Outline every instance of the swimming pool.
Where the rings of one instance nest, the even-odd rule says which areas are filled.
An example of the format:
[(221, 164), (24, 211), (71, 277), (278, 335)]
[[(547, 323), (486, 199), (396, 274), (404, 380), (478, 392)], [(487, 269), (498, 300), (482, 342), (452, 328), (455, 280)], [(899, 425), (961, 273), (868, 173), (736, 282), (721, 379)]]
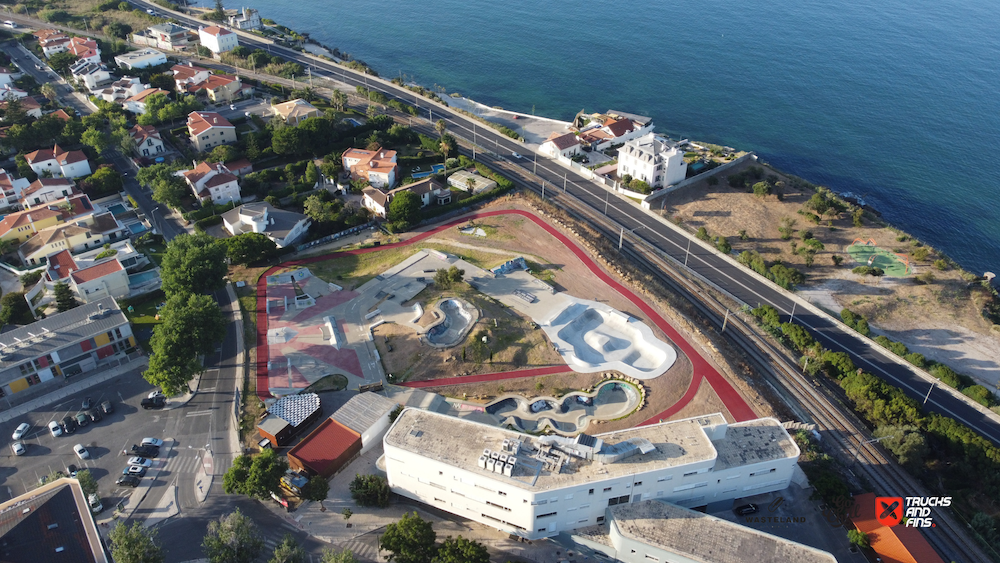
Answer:
[(140, 285), (154, 279), (159, 278), (159, 271), (155, 270), (151, 270), (149, 271), (142, 272), (135, 274), (129, 275), (129, 285), (132, 286)]
[(433, 174), (437, 174), (445, 172), (445, 166), (441, 164), (436, 164), (432, 166), (432, 171), (428, 172), (422, 172), (414, 173), (410, 176), (415, 179), (424, 178)]
[(115, 217), (126, 212), (126, 210), (123, 204), (118, 203), (108, 207), (108, 211), (110, 211)]
[(132, 233), (137, 235), (142, 233), (148, 230), (144, 224), (140, 223), (133, 223), (128, 226)]

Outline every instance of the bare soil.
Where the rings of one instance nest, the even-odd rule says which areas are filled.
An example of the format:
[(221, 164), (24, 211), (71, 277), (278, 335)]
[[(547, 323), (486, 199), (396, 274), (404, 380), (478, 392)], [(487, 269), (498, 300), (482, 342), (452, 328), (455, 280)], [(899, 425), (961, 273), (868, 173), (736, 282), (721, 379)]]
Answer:
[[(762, 198), (742, 190), (729, 187), (725, 176), (714, 186), (699, 182), (666, 196), (662, 214), (692, 231), (704, 226), (711, 237), (726, 236), (735, 255), (744, 250), (756, 250), (769, 263), (778, 260), (805, 273), (806, 281), (797, 289), (807, 298), (837, 317), (844, 307), (867, 316), (872, 325), (929, 357), (939, 357), (958, 371), (969, 374), (993, 389), (1000, 381), (1000, 332), (979, 313), (990, 296), (981, 286), (967, 282), (958, 268), (933, 248), (925, 260), (916, 260), (912, 255), (921, 244), (869, 213), (865, 213), (862, 227), (855, 227), (849, 213), (834, 217), (824, 216), (817, 226), (798, 213), (814, 192), (813, 187), (765, 166), (765, 175), (775, 175), (784, 186), (783, 202), (773, 195)], [(857, 239), (873, 240), (881, 247), (909, 256), (912, 274), (905, 278), (885, 278), (877, 285), (850, 272), (857, 265), (845, 249)], [(804, 257), (793, 253), (791, 243), (801, 246), (805, 230), (824, 244), (825, 249), (816, 253), (813, 267), (806, 267)], [(791, 241), (781, 240), (778, 227), (785, 216), (796, 221)], [(928, 272), (934, 277), (930, 284), (919, 283), (915, 277)], [(936, 343), (929, 335), (947, 333), (950, 339)], [(939, 258), (948, 263), (944, 272), (932, 266)], [(836, 267), (832, 260), (833, 255), (843, 257), (842, 265)], [(739, 230), (745, 230), (749, 240), (741, 241), (738, 237)], [(946, 351), (934, 350), (946, 345)]]

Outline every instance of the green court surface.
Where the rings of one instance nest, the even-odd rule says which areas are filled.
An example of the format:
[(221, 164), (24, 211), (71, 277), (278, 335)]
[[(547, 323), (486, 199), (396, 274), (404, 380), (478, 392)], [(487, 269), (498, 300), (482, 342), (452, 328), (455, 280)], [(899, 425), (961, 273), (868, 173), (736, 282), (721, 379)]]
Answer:
[(875, 246), (871, 246), (859, 244), (855, 244), (847, 247), (848, 252), (858, 265), (868, 265), (872, 255), (876, 255), (870, 266), (881, 268), (884, 271), (886, 276), (897, 277), (904, 277), (910, 273), (907, 266), (906, 261), (889, 250)]

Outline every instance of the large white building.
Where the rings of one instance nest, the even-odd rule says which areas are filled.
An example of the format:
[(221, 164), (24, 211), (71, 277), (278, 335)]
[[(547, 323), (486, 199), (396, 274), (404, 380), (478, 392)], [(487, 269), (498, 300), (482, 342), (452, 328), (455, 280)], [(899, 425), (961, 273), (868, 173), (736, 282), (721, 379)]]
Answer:
[(391, 489), (398, 494), (531, 540), (553, 536), (560, 532), (603, 523), (608, 507), (651, 499), (663, 499), (687, 508), (785, 489), (789, 485), (800, 451), (778, 420), (767, 418), (728, 425), (721, 413), (591, 436), (582, 434), (574, 438), (534, 436), (413, 408), (404, 410), (384, 438), (384, 463)]
[(650, 133), (639, 138), (628, 141), (619, 150), (618, 174), (620, 178), (627, 174), (635, 178), (646, 182), (653, 188), (668, 186), (679, 182), (685, 179), (687, 171), (687, 164), (684, 159), (684, 152), (663, 138)]
[(200, 41), (202, 45), (210, 50), (216, 58), (222, 53), (229, 51), (238, 46), (238, 39), (235, 33), (227, 29), (217, 26), (208, 26), (210, 27), (200, 28), (198, 32)]

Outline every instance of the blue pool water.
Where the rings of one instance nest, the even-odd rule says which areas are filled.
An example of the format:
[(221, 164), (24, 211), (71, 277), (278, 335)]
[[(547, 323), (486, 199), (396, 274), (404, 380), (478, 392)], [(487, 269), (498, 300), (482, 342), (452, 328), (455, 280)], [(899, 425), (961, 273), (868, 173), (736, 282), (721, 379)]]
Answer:
[(140, 223), (129, 224), (129, 228), (133, 234), (140, 234), (148, 230), (144, 224)]
[(118, 216), (126, 211), (124, 205), (120, 204), (115, 204), (108, 207), (108, 211), (110, 211), (113, 215)]
[(149, 270), (151, 271), (142, 272), (135, 274), (129, 275), (129, 285), (138, 285), (146, 282), (152, 279), (159, 277), (159, 272), (155, 270)]
[(432, 166), (432, 171), (428, 172), (422, 172), (414, 173), (410, 176), (415, 179), (424, 178), (432, 174), (436, 174), (444, 172), (445, 166), (440, 164), (436, 164)]

